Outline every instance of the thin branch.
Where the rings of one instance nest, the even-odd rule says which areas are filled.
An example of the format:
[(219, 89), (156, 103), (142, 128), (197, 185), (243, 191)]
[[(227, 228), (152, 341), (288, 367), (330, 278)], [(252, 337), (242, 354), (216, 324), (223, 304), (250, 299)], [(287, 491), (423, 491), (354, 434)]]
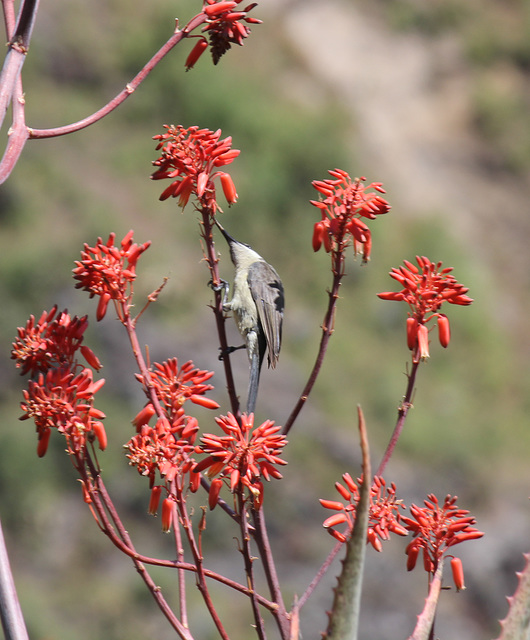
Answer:
[(408, 376), (408, 380), (406, 392), (398, 411), (398, 415), (395, 427), (384, 455), (375, 475), (382, 476), (387, 464), (391, 457), (397, 443), (402, 432), (409, 409), (412, 407), (412, 397), (414, 389), (416, 376), (419, 364), (419, 359), (413, 358), (411, 373)]
[(88, 117), (72, 124), (60, 127), (49, 129), (29, 129), (31, 139), (38, 139), (61, 136), (80, 130), (89, 126), (102, 119), (123, 103), (138, 87), (165, 56), (183, 39), (187, 37), (196, 28), (205, 22), (206, 18), (205, 14), (201, 12), (191, 20), (184, 29), (180, 30), (176, 28), (174, 33), (141, 70), (125, 87), (120, 93), (103, 107)]
[(228, 344), (225, 325), (227, 319), (223, 310), (222, 299), (219, 287), (221, 283), (218, 266), (219, 260), (213, 239), (211, 219), (209, 209), (203, 208), (201, 212), (202, 214), (202, 237), (206, 246), (205, 257), (210, 273), (215, 295), (215, 305), (211, 307), (213, 308), (218, 333), (221, 352), (224, 355), (222, 359), (225, 372), (227, 389), (233, 414), (239, 421), (240, 415), (239, 399), (235, 387), (230, 358), (228, 354)]
[(287, 435), (290, 430), (308, 398), (319, 374), (327, 349), (330, 338), (334, 331), (334, 321), (336, 308), (339, 297), (338, 293), (344, 274), (344, 258), (342, 252), (336, 251), (333, 257), (333, 279), (331, 291), (328, 292), (329, 296), (329, 301), (328, 306), (322, 327), (322, 335), (315, 363), (308, 380), (292, 412), (285, 423), (281, 433)]
[(290, 637), (290, 626), (286, 609), (281, 592), (280, 585), (269, 541), (263, 508), (262, 507), (258, 510), (252, 508), (252, 512), (255, 528), (255, 532), (254, 537), (260, 553), (260, 557), (267, 580), (272, 599), (277, 604), (278, 608), (274, 615), (278, 623), (280, 632), (285, 640)]
[(9, 558), (5, 544), (1, 523), (0, 521), (0, 614), (5, 640), (29, 640), (13, 577), (10, 566)]
[(244, 495), (244, 488), (240, 485), (238, 492), (238, 499), (240, 516), (242, 553), (244, 559), (245, 569), (248, 584), (252, 594), (251, 601), (257, 635), (260, 640), (266, 640), (266, 636), (263, 618), (261, 614), (256, 596), (253, 563), (254, 560), (251, 553), (250, 542), (250, 535), (248, 529), (248, 523), (246, 515), (246, 501)]

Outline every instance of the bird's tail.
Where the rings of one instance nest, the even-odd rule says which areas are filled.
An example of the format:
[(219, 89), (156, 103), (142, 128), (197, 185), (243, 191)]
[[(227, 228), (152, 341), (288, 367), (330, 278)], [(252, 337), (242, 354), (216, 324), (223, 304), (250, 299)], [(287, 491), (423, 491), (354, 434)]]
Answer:
[(266, 342), (262, 332), (261, 332), (258, 339), (260, 344), (258, 348), (253, 353), (250, 364), (250, 371), (247, 404), (247, 408), (246, 410), (247, 414), (254, 413), (256, 404), (260, 377), (260, 373), (265, 352)]

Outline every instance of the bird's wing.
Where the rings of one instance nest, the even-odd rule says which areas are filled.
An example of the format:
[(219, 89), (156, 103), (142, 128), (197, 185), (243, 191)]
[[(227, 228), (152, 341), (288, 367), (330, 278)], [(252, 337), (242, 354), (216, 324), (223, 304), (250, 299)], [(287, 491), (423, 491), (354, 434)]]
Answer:
[(257, 261), (250, 266), (247, 279), (263, 330), (267, 341), (269, 366), (275, 367), (279, 356), (281, 346), (284, 303), (284, 292), (282, 283), (275, 269), (264, 261)]

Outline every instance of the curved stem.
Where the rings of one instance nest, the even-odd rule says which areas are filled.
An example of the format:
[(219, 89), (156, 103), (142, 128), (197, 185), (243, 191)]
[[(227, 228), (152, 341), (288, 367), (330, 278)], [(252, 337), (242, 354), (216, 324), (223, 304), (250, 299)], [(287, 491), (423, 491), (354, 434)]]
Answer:
[(80, 130), (89, 126), (100, 120), (122, 104), (138, 87), (165, 56), (184, 38), (188, 36), (190, 32), (205, 22), (206, 18), (205, 14), (201, 12), (190, 21), (183, 30), (177, 28), (174, 33), (168, 40), (140, 71), (125, 87), (119, 94), (103, 107), (88, 117), (72, 124), (60, 127), (49, 129), (29, 129), (31, 139), (38, 139), (61, 136)]
[(339, 297), (338, 293), (344, 274), (344, 262), (343, 251), (333, 251), (332, 261), (333, 265), (333, 276), (332, 289), (328, 292), (329, 298), (328, 306), (322, 327), (322, 335), (315, 363), (308, 380), (293, 410), (284, 425), (282, 432), (284, 435), (288, 434), (296, 419), (304, 406), (315, 383), (321, 368), (330, 338), (334, 331), (334, 325), (336, 308)]
[(403, 429), (408, 412), (412, 405), (412, 396), (414, 389), (415, 381), (420, 359), (413, 358), (411, 373), (408, 376), (408, 380), (406, 392), (398, 411), (398, 415), (395, 427), (384, 455), (375, 475), (379, 476), (383, 475), (385, 468), (393, 453)]

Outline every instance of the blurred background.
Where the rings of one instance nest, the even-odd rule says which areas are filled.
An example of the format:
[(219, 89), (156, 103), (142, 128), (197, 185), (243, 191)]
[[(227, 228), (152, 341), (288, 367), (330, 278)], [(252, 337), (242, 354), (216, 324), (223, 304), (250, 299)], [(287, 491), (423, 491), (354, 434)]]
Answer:
[[(23, 382), (8, 356), (18, 326), (56, 304), (74, 315), (94, 317), (96, 302), (75, 288), (70, 273), (84, 243), (134, 229), (137, 242), (152, 241), (152, 248), (142, 257), (136, 289), (137, 305), (169, 275), (163, 294), (142, 318), (138, 333), (156, 361), (174, 356), (215, 372), (213, 397), (228, 411), (210, 302), (212, 298), (199, 241), (197, 216), (190, 205), (182, 216), (174, 201), (158, 202), (163, 185), (149, 180), (156, 153), (152, 138), (166, 124), (199, 125), (231, 135), (241, 155), (230, 168), (240, 201), (221, 216), (224, 226), (237, 238), (250, 244), (279, 270), (287, 293), (282, 356), (277, 370), (263, 372), (257, 415), (283, 424), (300, 394), (316, 355), (330, 282), (329, 256), (311, 251), (312, 227), (319, 213), (308, 202), (317, 195), (310, 183), (336, 166), (385, 185), (392, 212), (370, 223), (375, 242), (370, 263), (364, 267), (350, 256), (327, 360), (309, 401), (291, 432), (283, 481), (267, 485), (266, 503), (271, 539), (288, 603), (303, 592), (334, 543), (320, 525), (327, 515), (317, 498), (335, 498), (334, 483), (345, 472), (360, 474), (355, 405), (361, 404), (367, 420), (373, 464), (377, 465), (388, 442), (406, 384), (405, 306), (379, 300), (375, 293), (398, 288), (387, 272), (418, 254), (454, 267), (454, 276), (469, 289), (474, 305), (447, 309), (454, 337), (446, 351), (433, 340), (430, 360), (420, 367), (414, 404), (397, 450), (385, 475), (407, 504), (421, 504), (428, 493), (459, 495), (459, 506), (471, 510), (485, 538), (454, 550), (464, 561), (467, 591), (443, 591), (436, 630), (439, 638), (495, 638), (529, 545), (529, 333), (530, 5), (523, 0), (435, 0), (263, 1), (251, 14), (262, 19), (242, 48), (235, 47), (214, 68), (206, 54), (188, 74), (183, 65), (192, 43), (181, 43), (119, 109), (91, 128), (58, 139), (29, 141), (13, 174), (0, 190), (1, 348), (0, 513), (30, 637), (34, 640), (174, 638), (130, 563), (101, 535), (81, 499), (80, 489), (60, 437), (53, 437), (45, 459), (37, 459), (34, 427), (18, 420)], [(117, 94), (171, 34), (176, 16), (183, 26), (202, 6), (197, 0), (148, 2), (51, 0), (41, 6), (23, 75), (28, 126), (38, 128), (55, 127), (86, 117)], [(139, 551), (172, 558), (170, 539), (160, 532), (160, 522), (147, 515), (148, 483), (126, 464), (122, 446), (132, 434), (130, 421), (144, 403), (123, 329), (109, 314), (101, 324), (92, 323), (86, 340), (103, 362), (106, 385), (98, 395), (99, 407), (107, 413), (108, 450), (100, 456), (106, 482)], [(378, 554), (368, 548), (361, 638), (407, 638), (423, 605), (427, 583), (422, 567), (409, 574), (405, 571), (405, 539), (394, 539)], [(243, 580), (234, 529), (220, 511), (208, 515), (207, 565)], [(303, 638), (317, 638), (325, 630), (338, 563), (302, 612)], [(248, 603), (222, 588), (213, 588), (234, 640), (251, 637)], [(217, 639), (190, 582), (191, 627), (197, 640)], [(152, 571), (170, 603), (177, 603), (176, 578), (172, 573)], [(242, 351), (233, 358), (240, 395), (246, 397), (247, 359)], [(233, 277), (228, 252), (220, 240), (223, 276)], [(215, 429), (211, 412), (195, 411), (205, 431)], [(230, 322), (233, 344), (240, 339)]]

